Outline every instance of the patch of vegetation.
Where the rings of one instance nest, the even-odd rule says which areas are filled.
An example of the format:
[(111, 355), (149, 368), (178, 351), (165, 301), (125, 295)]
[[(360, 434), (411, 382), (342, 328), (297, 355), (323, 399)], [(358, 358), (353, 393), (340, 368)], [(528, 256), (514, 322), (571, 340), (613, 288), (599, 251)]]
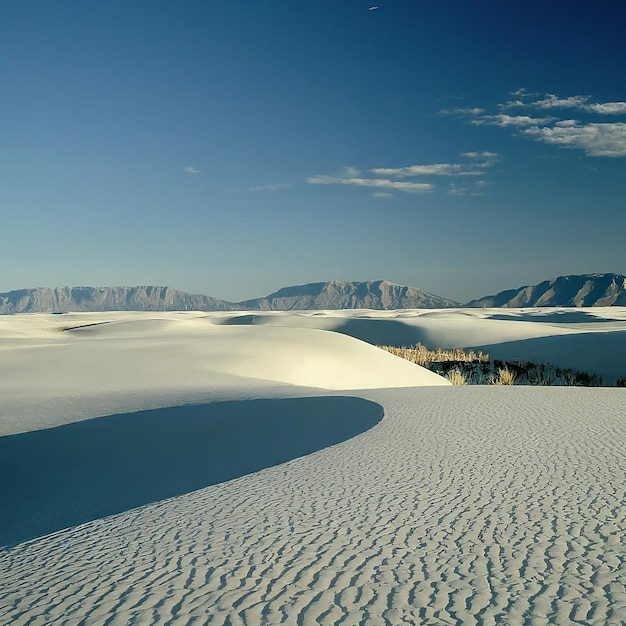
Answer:
[[(456, 348), (451, 350), (439, 349), (432, 350), (419, 343), (411, 347), (378, 346), (384, 350), (413, 362), (449, 379), (454, 385), (472, 384), (558, 386), (580, 386), (591, 387), (608, 386), (600, 376), (584, 371), (555, 367), (550, 364), (518, 360), (512, 361), (493, 359), (481, 351), (467, 350)], [(616, 387), (626, 387), (626, 375), (622, 375), (617, 380)]]
[(491, 384), (500, 385), (514, 385), (517, 378), (517, 374), (506, 366), (498, 369), (497, 376), (492, 374), (491, 380)]
[(453, 385), (463, 385), (467, 384), (466, 378), (462, 371), (458, 369), (453, 369), (448, 372), (447, 377)]
[(484, 354), (480, 351), (477, 353), (472, 350), (466, 351), (461, 348), (457, 348), (449, 350), (441, 349), (431, 350), (422, 344), (418, 342), (414, 347), (379, 346), (386, 351), (422, 366), (426, 366), (430, 363), (463, 362), (489, 362), (489, 356)]

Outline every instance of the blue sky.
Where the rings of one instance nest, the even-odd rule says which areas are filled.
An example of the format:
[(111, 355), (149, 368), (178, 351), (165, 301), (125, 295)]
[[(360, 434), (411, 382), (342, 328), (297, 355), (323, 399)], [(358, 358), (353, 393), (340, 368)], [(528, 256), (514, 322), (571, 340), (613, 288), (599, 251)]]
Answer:
[(353, 0), (293, 1), (163, 0), (9, 0), (0, 6), (0, 213), (4, 262), (0, 267), (0, 291), (36, 286), (164, 284), (233, 301), (265, 295), (285, 285), (327, 280), (389, 280), (462, 301), (564, 274), (626, 271), (623, 238), (626, 227), (626, 41), (623, 35), (626, 5), (619, 0), (572, 4), (564, 1), (381, 0), (376, 3)]

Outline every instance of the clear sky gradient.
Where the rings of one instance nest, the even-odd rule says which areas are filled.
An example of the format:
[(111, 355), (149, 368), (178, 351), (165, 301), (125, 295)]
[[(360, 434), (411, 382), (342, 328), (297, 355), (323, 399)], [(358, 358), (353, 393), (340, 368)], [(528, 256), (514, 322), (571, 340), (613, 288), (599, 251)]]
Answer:
[(233, 301), (265, 295), (283, 286), (317, 281), (387, 279), (462, 301), (564, 274), (626, 271), (623, 236), (626, 231), (626, 4), (620, 0), (571, 3), (567, 1), (362, 0), (132, 0), (9, 0), (0, 6), (0, 220), (3, 252), (0, 291), (39, 286), (164, 284)]

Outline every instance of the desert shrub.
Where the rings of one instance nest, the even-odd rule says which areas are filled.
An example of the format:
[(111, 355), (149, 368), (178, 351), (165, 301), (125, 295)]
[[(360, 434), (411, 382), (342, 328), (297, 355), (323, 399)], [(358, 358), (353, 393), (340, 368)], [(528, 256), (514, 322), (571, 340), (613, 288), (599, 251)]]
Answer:
[(556, 374), (553, 369), (542, 364), (532, 364), (527, 370), (526, 374), (527, 374), (528, 381), (531, 385), (538, 386), (549, 386), (555, 384), (556, 380)]
[(572, 386), (576, 384), (576, 377), (574, 373), (571, 369), (568, 369), (563, 371), (563, 381), (564, 385), (568, 386)]
[(453, 385), (466, 385), (467, 383), (466, 377), (464, 373), (459, 369), (452, 369), (447, 373), (447, 377)]
[(516, 378), (516, 374), (505, 366), (498, 369), (498, 374), (492, 376), (491, 384), (500, 385), (514, 385)]
[[(379, 346), (380, 348), (426, 368), (450, 380), (455, 384), (466, 384), (521, 385), (525, 384), (546, 386), (551, 385), (602, 386), (604, 382), (600, 376), (582, 371), (575, 371), (571, 368), (555, 367), (548, 363), (536, 363), (522, 360), (517, 357), (512, 361), (497, 359), (491, 360), (488, 354), (471, 350), (465, 351), (461, 348), (432, 350), (419, 343), (412, 347)], [(626, 373), (617, 379), (617, 386), (626, 388)]]
[(616, 386), (619, 387), (626, 387), (626, 375), (620, 375), (617, 379)]
[(473, 350), (466, 351), (461, 348), (431, 350), (422, 344), (418, 342), (414, 347), (378, 346), (395, 355), (420, 365), (425, 366), (431, 363), (443, 363), (447, 362), (462, 363), (472, 362), (479, 363), (489, 363), (489, 355), (484, 354), (482, 351), (476, 352)]
[(589, 373), (585, 371), (577, 371), (575, 374), (575, 384), (579, 386), (584, 386), (588, 387), (595, 386), (602, 386), (602, 378), (597, 375)]

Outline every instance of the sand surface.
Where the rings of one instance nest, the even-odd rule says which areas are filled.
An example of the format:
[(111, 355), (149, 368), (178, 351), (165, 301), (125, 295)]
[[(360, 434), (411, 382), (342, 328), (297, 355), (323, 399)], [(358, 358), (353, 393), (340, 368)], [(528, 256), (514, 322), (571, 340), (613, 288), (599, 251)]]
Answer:
[(493, 358), (508, 360), (518, 359), (551, 364), (556, 367), (570, 368), (589, 371), (605, 378), (612, 385), (618, 376), (626, 373), (626, 307), (596, 307), (590, 308), (461, 309), (377, 311), (331, 311), (311, 312), (215, 314), (214, 320), (227, 324), (291, 326), (334, 330), (376, 345), (410, 346), (420, 342), (431, 348), (481, 348)]
[[(552, 337), (577, 339), (588, 334), (620, 337), (625, 323), (624, 309), (564, 311), (555, 322), (551, 311), (488, 312), (370, 312), (262, 315), (244, 322), (231, 314), (93, 314), (0, 318), (0, 405), (4, 433), (0, 445), (16, 456), (2, 472), (4, 506), (0, 529), (8, 539), (0, 555), (0, 615), (10, 624), (623, 624), (626, 620), (626, 389), (504, 387), (452, 387), (417, 366), (392, 359), (352, 337), (330, 332), (338, 323), (369, 332), (397, 331), (443, 333), (448, 323), (452, 340), (473, 321), (485, 346)], [(102, 515), (92, 508), (110, 504), (121, 476), (133, 485), (125, 490), (140, 501)], [(45, 498), (57, 488), (68, 500), (58, 509), (70, 522), (65, 530), (49, 524), (55, 508)], [(613, 372), (625, 361), (601, 341), (587, 345), (611, 356)], [(177, 492), (151, 491), (171, 474), (178, 476)], [(121, 450), (85, 441), (113, 442), (126, 430), (129, 439)], [(26, 526), (29, 540), (15, 545), (9, 534)], [(303, 367), (302, 360), (309, 349), (315, 356)], [(194, 400), (178, 410), (185, 393)], [(248, 451), (237, 459), (238, 441)], [(73, 515), (88, 511), (90, 522)], [(140, 408), (159, 411), (124, 414)], [(252, 456), (260, 465), (246, 465)]]

